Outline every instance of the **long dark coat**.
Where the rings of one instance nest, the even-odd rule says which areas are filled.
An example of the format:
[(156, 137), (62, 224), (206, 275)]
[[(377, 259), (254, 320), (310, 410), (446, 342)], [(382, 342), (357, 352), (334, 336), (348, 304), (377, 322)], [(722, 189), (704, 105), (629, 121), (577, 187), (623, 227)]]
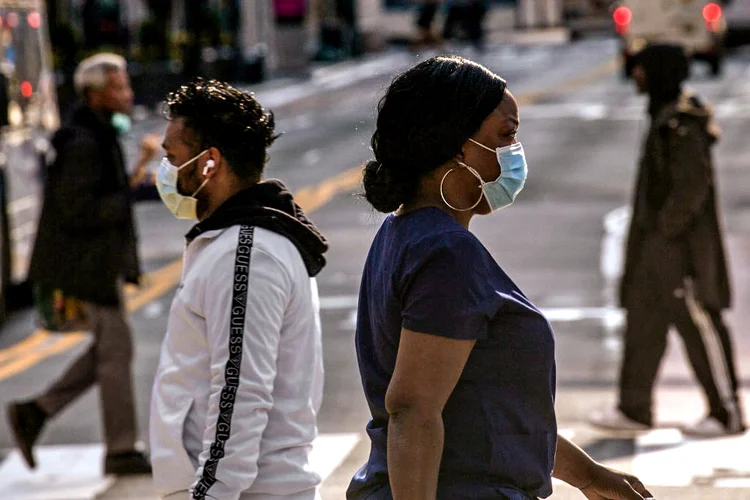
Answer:
[(621, 284), (621, 303), (624, 308), (632, 307), (643, 295), (644, 287), (650, 286), (636, 270), (646, 268), (665, 278), (689, 275), (693, 278), (697, 299), (707, 306), (717, 310), (729, 307), (731, 302), (730, 284), (725, 257), (716, 199), (711, 148), (718, 138), (718, 131), (712, 122), (710, 110), (701, 104), (696, 97), (684, 91), (677, 101), (664, 106), (654, 117), (646, 139), (635, 192), (633, 215), (628, 238), (625, 268)]
[(56, 158), (51, 166), (47, 168), (44, 201), (39, 228), (31, 262), (30, 281), (44, 290), (61, 289), (67, 294), (83, 300), (103, 305), (115, 305), (119, 304), (118, 280), (137, 283), (140, 274), (130, 188), (122, 151), (115, 130), (106, 120), (85, 106), (75, 109), (70, 121), (55, 134), (52, 142), (56, 152)]

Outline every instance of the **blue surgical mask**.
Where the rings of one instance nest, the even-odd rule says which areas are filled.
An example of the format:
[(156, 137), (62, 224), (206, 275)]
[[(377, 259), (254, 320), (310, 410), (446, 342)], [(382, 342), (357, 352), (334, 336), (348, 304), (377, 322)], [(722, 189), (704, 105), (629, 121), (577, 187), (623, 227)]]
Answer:
[(124, 134), (130, 131), (131, 127), (131, 119), (128, 115), (118, 112), (114, 112), (111, 118), (111, 124), (120, 135)]
[(467, 168), (480, 182), (482, 195), (473, 206), (465, 209), (458, 209), (450, 205), (445, 199), (441, 182), (441, 194), (446, 205), (455, 210), (462, 211), (472, 210), (481, 203), (482, 196), (486, 199), (491, 211), (499, 210), (512, 204), (524, 186), (528, 172), (528, 167), (523, 148), (519, 141), (508, 146), (498, 148), (494, 150), (472, 139), (468, 139), (481, 147), (495, 153), (501, 170), (500, 176), (496, 180), (489, 182), (485, 182), (476, 170), (464, 163), (458, 162), (461, 166)]

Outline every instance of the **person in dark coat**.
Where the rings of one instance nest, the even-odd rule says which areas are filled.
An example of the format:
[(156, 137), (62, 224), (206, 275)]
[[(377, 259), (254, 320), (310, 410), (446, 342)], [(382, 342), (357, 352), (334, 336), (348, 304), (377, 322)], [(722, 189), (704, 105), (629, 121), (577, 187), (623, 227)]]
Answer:
[(124, 282), (138, 283), (140, 273), (136, 244), (136, 233), (132, 210), (131, 187), (139, 183), (144, 175), (146, 166), (158, 152), (158, 140), (145, 138), (138, 164), (132, 176), (128, 175), (118, 136), (128, 125), (133, 98), (124, 58), (113, 54), (98, 54), (82, 62), (75, 72), (75, 87), (83, 102), (73, 111), (69, 121), (52, 138), (57, 157), (46, 171), (44, 204), (30, 269), (30, 280), (36, 289), (46, 293), (57, 290), (82, 302), (87, 325), (94, 337), (91, 345), (48, 390), (31, 401), (11, 403), (8, 408), (10, 426), (17, 444), (30, 468), (36, 467), (32, 449), (46, 422), (95, 384), (99, 383), (107, 453), (104, 468), (106, 474), (150, 473), (150, 466), (145, 456), (136, 449), (136, 417), (131, 373), (132, 341), (122, 291)]
[(745, 428), (737, 393), (737, 378), (729, 332), (722, 319), (722, 311), (730, 306), (731, 295), (716, 196), (711, 150), (720, 135), (709, 108), (683, 85), (689, 74), (689, 61), (681, 47), (669, 45), (651, 45), (637, 55), (632, 76), (640, 90), (649, 96), (650, 129), (646, 137), (636, 186), (632, 220), (627, 245), (625, 268), (621, 284), (621, 304), (627, 311), (624, 358), (621, 367), (619, 404), (617, 408), (593, 414), (590, 421), (597, 426), (612, 429), (642, 430), (652, 426), (652, 392), (659, 366), (665, 351), (669, 326), (674, 326), (682, 337), (693, 370), (706, 395), (709, 411), (704, 420), (683, 430), (689, 434), (707, 437), (741, 433)]

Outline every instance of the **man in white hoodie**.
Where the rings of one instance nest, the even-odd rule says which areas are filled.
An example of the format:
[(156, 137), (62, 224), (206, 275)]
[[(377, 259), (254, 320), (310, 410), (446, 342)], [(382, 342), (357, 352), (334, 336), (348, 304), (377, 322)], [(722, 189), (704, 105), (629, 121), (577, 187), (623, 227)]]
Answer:
[(327, 243), (280, 181), (262, 179), (268, 148), (275, 139), (273, 114), (263, 109), (253, 96), (220, 82), (197, 80), (168, 95), (164, 114), (169, 121), (163, 144), (166, 154), (157, 175), (157, 186), (164, 203), (179, 218), (199, 220), (186, 236), (183, 275), (171, 308), (152, 396), (150, 434), (154, 482), (160, 497), (174, 499), (312, 500), (318, 498), (319, 476), (309, 468), (308, 456), (317, 431), (316, 416), (322, 396), (323, 372), (318, 297), (314, 276), (324, 267)]

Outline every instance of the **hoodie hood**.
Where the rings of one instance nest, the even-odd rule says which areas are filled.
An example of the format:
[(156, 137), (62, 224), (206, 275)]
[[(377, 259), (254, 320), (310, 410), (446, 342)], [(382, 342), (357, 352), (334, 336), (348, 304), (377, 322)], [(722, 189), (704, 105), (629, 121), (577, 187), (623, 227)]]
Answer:
[(186, 236), (188, 243), (204, 232), (221, 229), (236, 225), (247, 225), (259, 227), (275, 232), (287, 238), (293, 243), (300, 253), (310, 276), (316, 276), (327, 263), (323, 254), (329, 249), (327, 240), (307, 217), (302, 209), (294, 200), (292, 195), (280, 180), (271, 179), (252, 186), (236, 194), (221, 205), (206, 219), (193, 226)]
[(683, 48), (677, 45), (661, 44), (654, 44), (646, 47), (634, 57), (634, 65), (639, 65), (643, 67), (646, 77), (646, 87), (650, 98), (649, 111), (653, 118), (663, 106), (678, 99), (682, 90), (682, 85), (689, 75), (690, 62)]
[(676, 100), (661, 108), (660, 112), (654, 117), (654, 121), (657, 126), (661, 126), (668, 123), (672, 120), (682, 117), (691, 119), (700, 123), (712, 144), (718, 142), (721, 132), (713, 117), (713, 113), (710, 107), (701, 101), (702, 100), (689, 89), (683, 89), (678, 96)]

